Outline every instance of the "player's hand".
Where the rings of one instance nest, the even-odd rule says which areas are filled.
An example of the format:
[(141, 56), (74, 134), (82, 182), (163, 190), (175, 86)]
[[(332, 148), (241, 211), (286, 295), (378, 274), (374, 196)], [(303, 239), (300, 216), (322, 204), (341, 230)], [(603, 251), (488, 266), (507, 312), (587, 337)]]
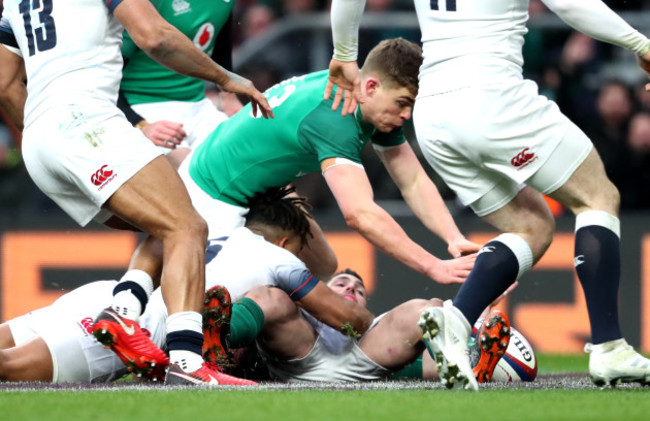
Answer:
[(439, 260), (427, 273), (426, 275), (438, 283), (443, 284), (463, 283), (466, 279), (473, 267), (477, 255), (474, 254), (469, 255), (449, 260)]
[(144, 125), (141, 129), (146, 137), (150, 139), (155, 144), (158, 146), (164, 147), (172, 149), (176, 148), (187, 135), (183, 128), (183, 124), (181, 123), (164, 120), (159, 121)]
[(343, 98), (343, 107), (341, 113), (342, 116), (354, 113), (358, 103), (362, 103), (366, 100), (362, 93), (361, 86), (361, 75), (356, 61), (352, 62), (343, 62), (332, 59), (329, 66), (329, 78), (324, 95), (324, 100), (329, 100), (334, 86), (339, 87), (336, 91), (332, 106), (333, 111), (337, 110)]
[(258, 108), (264, 118), (273, 118), (274, 116), (272, 109), (264, 95), (255, 88), (251, 81), (236, 74), (231, 72), (228, 72), (229, 79), (224, 84), (220, 85), (226, 91), (245, 95), (250, 99), (252, 107), (253, 116), (257, 116)]
[(480, 250), (482, 246), (478, 244), (472, 242), (468, 240), (463, 236), (456, 238), (448, 244), (448, 252), (455, 258), (471, 254), (476, 253)]
[[(637, 61), (640, 67), (650, 76), (650, 52), (640, 56), (637, 56)], [(645, 89), (646, 91), (650, 91), (650, 83), (649, 83), (645, 85)]]

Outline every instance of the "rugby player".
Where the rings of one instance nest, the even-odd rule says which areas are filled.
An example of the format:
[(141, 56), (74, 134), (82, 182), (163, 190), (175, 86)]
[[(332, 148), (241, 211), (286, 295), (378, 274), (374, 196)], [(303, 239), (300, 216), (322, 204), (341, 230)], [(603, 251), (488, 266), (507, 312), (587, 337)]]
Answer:
[[(114, 227), (128, 226), (147, 232), (162, 241), (165, 252), (162, 286), (170, 313), (167, 340), (173, 360), (183, 362), (182, 376), (198, 378), (205, 384), (220, 374), (203, 365), (200, 348), (203, 341), (200, 310), (204, 291), (204, 253), (206, 241), (206, 224), (195, 211), (177, 174), (146, 137), (130, 125), (116, 105), (122, 62), (120, 50), (123, 29), (127, 30), (136, 44), (153, 57), (178, 72), (211, 81), (227, 90), (247, 95), (266, 118), (273, 114), (265, 98), (247, 80), (225, 70), (193, 45), (191, 41), (163, 19), (148, 0), (48, 0), (24, 3), (12, 0), (3, 2), (4, 9), (0, 23), (0, 42), (23, 57), (28, 82), (26, 103), (14, 103), (9, 108), (24, 109), (22, 153), (28, 172), (39, 188), (83, 227), (92, 220)], [(149, 371), (152, 364), (164, 362), (167, 357), (154, 347), (138, 326), (136, 321), (153, 291), (152, 277), (143, 270), (117, 284), (111, 306), (99, 315), (95, 325), (102, 325), (102, 341), (110, 345), (136, 370)], [(139, 253), (139, 269), (146, 265), (147, 249)], [(167, 376), (168, 381), (185, 382), (180, 376)], [(13, 101), (26, 100), (18, 94), (5, 99)], [(133, 349), (137, 350), (138, 358), (130, 359)]]

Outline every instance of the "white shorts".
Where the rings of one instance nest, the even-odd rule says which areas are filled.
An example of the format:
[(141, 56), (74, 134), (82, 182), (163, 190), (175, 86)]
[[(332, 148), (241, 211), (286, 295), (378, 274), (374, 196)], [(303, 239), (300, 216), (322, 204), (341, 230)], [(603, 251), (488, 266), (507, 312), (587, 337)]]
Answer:
[(150, 162), (161, 154), (153, 144), (137, 129), (133, 128), (116, 107), (106, 102), (94, 101), (87, 104), (72, 105), (50, 110), (24, 129), (22, 152), (27, 170), (37, 186), (79, 224), (84, 226), (94, 218), (99, 222), (104, 222), (112, 214), (100, 208), (123, 184)]
[(216, 239), (230, 234), (232, 230), (245, 225), (245, 216), (248, 212), (248, 208), (232, 205), (216, 199), (207, 194), (203, 189), (194, 182), (189, 173), (189, 165), (192, 156), (191, 153), (183, 160), (178, 170), (179, 175), (185, 186), (191, 199), (193, 207), (206, 222), (208, 226), (208, 239)]
[[(186, 137), (179, 146), (195, 148), (222, 122), (228, 119), (227, 115), (217, 109), (210, 99), (205, 98), (196, 102), (176, 101), (172, 101), (138, 104), (131, 106), (135, 111), (146, 119), (150, 123), (162, 120), (166, 120), (183, 124), (183, 129), (188, 133)], [(167, 153), (173, 149), (158, 147), (162, 152)]]
[[(282, 360), (274, 357), (267, 353), (258, 345), (258, 350), (267, 364), (269, 372), (274, 379), (286, 382), (297, 381), (320, 382), (352, 382), (371, 381), (383, 379), (391, 375), (391, 371), (370, 359), (359, 347), (359, 342), (363, 337), (354, 339), (345, 336), (338, 331), (319, 322), (303, 310), (304, 315), (314, 328), (317, 333), (317, 338), (313, 348), (305, 357), (291, 360)], [(366, 334), (375, 326), (384, 315), (381, 315), (375, 319)]]
[(7, 322), (17, 346), (39, 336), (44, 340), (49, 349), (53, 364), (53, 383), (80, 383), (109, 381), (122, 377), (128, 370), (114, 352), (106, 348), (94, 338), (91, 332), (93, 322), (99, 313), (110, 304), (116, 281), (97, 281), (78, 288), (63, 296), (51, 305), (18, 317)]
[(524, 183), (545, 194), (551, 193), (563, 185), (586, 158), (593, 147), (587, 136), (561, 112), (555, 103), (538, 94), (535, 82), (510, 78), (499, 84), (461, 89), (445, 93), (417, 98), (413, 115), (417, 138), (424, 155), (431, 166), (456, 193), (463, 204), (470, 205), (480, 217), (495, 211), (509, 203), (522, 188)]

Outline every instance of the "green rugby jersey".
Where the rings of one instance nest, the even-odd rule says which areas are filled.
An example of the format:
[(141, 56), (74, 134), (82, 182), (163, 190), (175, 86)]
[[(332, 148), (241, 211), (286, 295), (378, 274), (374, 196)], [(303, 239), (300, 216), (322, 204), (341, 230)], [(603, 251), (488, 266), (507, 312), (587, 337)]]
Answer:
[[(121, 55), (129, 60), (123, 71), (121, 89), (130, 104), (136, 104), (167, 101), (198, 101), (204, 98), (204, 81), (179, 74), (158, 63), (137, 47), (125, 30)], [(210, 56), (215, 46), (215, 39), (224, 24), (229, 19), (235, 0), (150, 0), (164, 19), (177, 28), (191, 40), (198, 47)]]
[(332, 99), (324, 102), (323, 95), (328, 78), (328, 71), (322, 71), (284, 81), (264, 92), (274, 111), (275, 119), (254, 118), (250, 104), (228, 120), (220, 124), (193, 153), (189, 169), (191, 177), (206, 192), (212, 197), (234, 205), (245, 206), (248, 198), (271, 187), (284, 186), (308, 173), (320, 171), (320, 163), (327, 158), (345, 158), (361, 164), (360, 155), (362, 150), (368, 141), (384, 146), (394, 146), (405, 142), (401, 127), (389, 133), (378, 132), (371, 124), (363, 123), (359, 107), (355, 114), (342, 117), (339, 111), (331, 111)]

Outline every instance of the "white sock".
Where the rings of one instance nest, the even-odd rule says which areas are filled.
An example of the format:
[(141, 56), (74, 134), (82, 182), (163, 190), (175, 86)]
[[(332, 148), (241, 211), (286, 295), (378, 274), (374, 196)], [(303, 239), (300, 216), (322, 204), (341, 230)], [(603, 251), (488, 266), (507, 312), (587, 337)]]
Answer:
[[(170, 315), (167, 320), (167, 334), (183, 330), (189, 330), (203, 334), (202, 327), (202, 316), (197, 312), (186, 311), (188, 312), (178, 312)], [(179, 365), (185, 372), (192, 372), (198, 370), (202, 365), (204, 361), (202, 355), (186, 350), (172, 350), (170, 353), (170, 363)]]
[[(130, 289), (121, 291), (114, 295), (110, 306), (120, 315), (131, 320), (137, 321), (142, 311), (142, 304)], [(129, 281), (138, 284), (143, 290), (148, 298), (150, 297), (153, 291), (153, 281), (149, 274), (141, 270), (135, 269), (131, 269), (124, 274), (120, 280), (120, 282)]]
[(140, 302), (131, 292), (131, 290), (125, 290), (117, 293), (113, 298), (111, 306), (120, 316), (137, 322), (142, 311)]
[(204, 361), (201, 355), (195, 353), (190, 351), (182, 350), (176, 350), (170, 352), (170, 364), (177, 364), (184, 372), (190, 373), (200, 369)]

